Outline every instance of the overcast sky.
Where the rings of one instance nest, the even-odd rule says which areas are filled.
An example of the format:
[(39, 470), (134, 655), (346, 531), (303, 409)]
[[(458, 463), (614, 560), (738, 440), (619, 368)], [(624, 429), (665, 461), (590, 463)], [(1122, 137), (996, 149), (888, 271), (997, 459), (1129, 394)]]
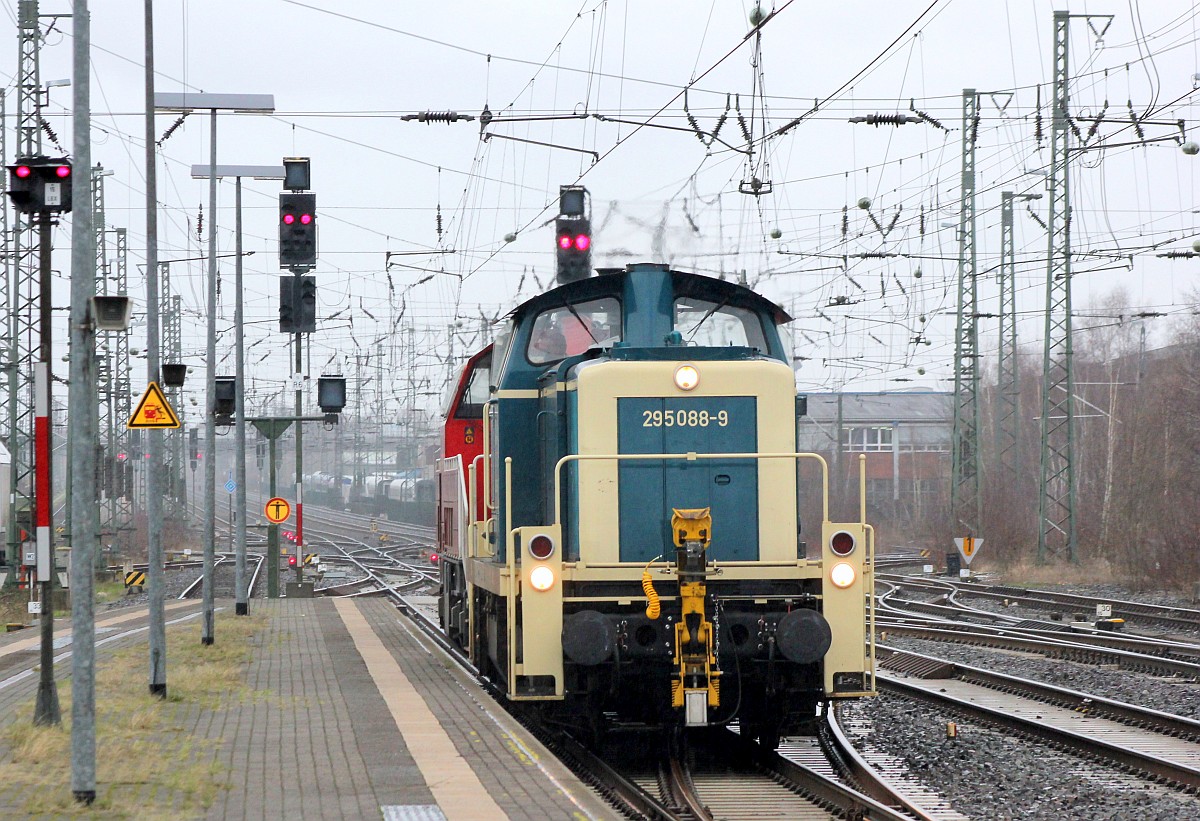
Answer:
[[(744, 2), (464, 2), (439, 4), (328, 0), (186, 0), (155, 4), (157, 90), (274, 94), (274, 116), (221, 115), (217, 163), (278, 164), (283, 156), (311, 156), (320, 230), (320, 333), (312, 336), (312, 372), (356, 373), (356, 357), (384, 355), (383, 415), (394, 419), (409, 393), (439, 394), (449, 372), (447, 357), (477, 347), (489, 322), (553, 281), (553, 218), (559, 185), (580, 182), (591, 190), (596, 266), (655, 260), (707, 274), (742, 277), (797, 316), (798, 381), (805, 390), (951, 389), (963, 88), (981, 91), (977, 154), (981, 312), (996, 313), (1000, 191), (1043, 193), (1047, 165), (1053, 9), (1111, 17), (1073, 17), (1070, 47), (1072, 114), (1106, 118), (1092, 142), (1137, 141), (1130, 116), (1169, 124), (1141, 126), (1146, 140), (1181, 134), (1174, 121), (1187, 120), (1187, 138), (1197, 139), (1198, 11), (1190, 0), (1079, 2), (947, 0), (784, 2), (755, 38)], [(1079, 311), (1123, 285), (1133, 309), (1189, 315), (1198, 261), (1161, 259), (1154, 254), (1190, 248), (1197, 230), (1197, 162), (1171, 141), (1082, 153), (1074, 164), (1075, 305)], [(92, 1), (93, 159), (115, 173), (105, 178), (106, 224), (129, 229), (131, 288), (145, 306), (138, 265), (145, 257), (142, 0)], [(277, 183), (246, 181), (244, 199), (248, 361), (255, 398), (283, 389), (288, 372), (287, 337), (277, 332)], [(208, 118), (196, 113), (164, 142), (159, 163), (160, 259), (204, 255), (208, 229), (197, 239), (198, 211), (208, 211), (208, 184), (189, 178), (190, 165), (209, 161)], [(1023, 342), (1040, 355), (1046, 248), (1044, 198), (1016, 217)], [(200, 367), (203, 353), (204, 265), (174, 265), (172, 283), (184, 302), (185, 359)], [(70, 20), (59, 20), (44, 38), (42, 82), (71, 76)], [(232, 263), (221, 265), (219, 374), (232, 373)], [(64, 146), (71, 147), (70, 89), (54, 88), (45, 117)], [(495, 118), (481, 137), (480, 121), (423, 124), (399, 119), (420, 111), (454, 111), (477, 118), (486, 107)], [(218, 251), (233, 249), (233, 182), (219, 185)], [(848, 123), (849, 118), (917, 111), (929, 119), (900, 127)], [(11, 126), (18, 37), (12, 21), (6, 72)], [(67, 269), (68, 219), (56, 238), (56, 268)], [(42, 14), (68, 12), (68, 4), (42, 1)], [(155, 128), (161, 136), (176, 117), (160, 113)], [(901, 254), (881, 259), (839, 258), (866, 252)], [(15, 22), (16, 0), (0, 0), (7, 19)], [(983, 333), (995, 337), (995, 320), (983, 320)], [(740, 193), (758, 179), (760, 195)], [(1152, 330), (1163, 338), (1170, 316)], [(204, 385), (197, 366), (190, 386)]]

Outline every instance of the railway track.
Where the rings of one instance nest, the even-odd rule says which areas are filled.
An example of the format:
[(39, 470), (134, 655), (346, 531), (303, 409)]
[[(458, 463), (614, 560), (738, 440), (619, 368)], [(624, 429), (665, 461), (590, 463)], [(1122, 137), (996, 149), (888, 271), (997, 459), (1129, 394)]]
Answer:
[(1151, 625), (1192, 633), (1200, 633), (1200, 610), (1042, 590), (1034, 590), (1005, 586), (992, 586), (943, 580), (918, 579), (890, 574), (879, 574), (879, 580), (903, 588), (944, 592), (952, 604), (963, 598), (976, 598), (1019, 605), (1065, 615), (1095, 612), (1096, 605), (1103, 604), (1112, 606), (1112, 616), (1142, 625)]
[[(912, 796), (915, 790), (897, 791), (856, 754), (830, 716), (829, 744), (838, 744), (838, 753), (798, 742), (783, 746), (781, 752), (768, 751), (728, 730), (719, 729), (699, 734), (710, 737), (691, 753), (660, 754), (650, 759), (630, 759), (631, 751), (662, 750), (663, 744), (621, 735), (607, 757), (591, 750), (567, 733), (543, 725), (533, 716), (518, 710), (513, 713), (561, 759), (629, 817), (670, 821), (696, 821), (776, 818), (937, 819), (945, 821), (961, 819), (934, 796), (923, 796), (938, 807), (933, 810), (923, 809)], [(485, 689), (504, 703), (490, 683), (480, 677), (458, 648), (445, 638), (436, 622), (435, 600), (388, 591), (400, 611)]]
[(1155, 781), (1168, 783), (1193, 793), (1200, 789), (1200, 722), (993, 671), (950, 663), (925, 655), (883, 647), (880, 652), (881, 671), (877, 679), (882, 690), (907, 699), (926, 701), (956, 714), (1030, 738), (1039, 739), (1088, 758), (1098, 758), (1127, 771)]

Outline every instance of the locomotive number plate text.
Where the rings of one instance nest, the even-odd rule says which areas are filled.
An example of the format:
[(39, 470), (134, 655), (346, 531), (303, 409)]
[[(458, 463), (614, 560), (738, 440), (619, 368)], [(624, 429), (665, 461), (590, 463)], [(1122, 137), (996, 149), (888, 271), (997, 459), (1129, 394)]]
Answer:
[(723, 427), (728, 425), (730, 420), (729, 412), (723, 410), (712, 412), (705, 410), (669, 410), (646, 410), (642, 411), (643, 420), (642, 427), (707, 427), (711, 424)]

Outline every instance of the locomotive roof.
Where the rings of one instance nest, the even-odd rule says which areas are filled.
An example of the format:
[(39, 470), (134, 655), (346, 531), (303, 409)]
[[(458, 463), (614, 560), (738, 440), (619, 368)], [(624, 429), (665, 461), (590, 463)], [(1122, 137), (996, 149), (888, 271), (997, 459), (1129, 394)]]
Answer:
[(623, 292), (626, 279), (646, 273), (668, 271), (672, 278), (676, 296), (689, 296), (746, 308), (769, 315), (777, 326), (792, 321), (792, 317), (780, 306), (747, 287), (731, 281), (670, 269), (666, 265), (649, 263), (632, 263), (621, 269), (600, 269), (597, 275), (561, 285), (535, 296), (513, 309), (508, 315), (519, 321), (522, 317), (546, 308), (603, 296), (620, 296)]

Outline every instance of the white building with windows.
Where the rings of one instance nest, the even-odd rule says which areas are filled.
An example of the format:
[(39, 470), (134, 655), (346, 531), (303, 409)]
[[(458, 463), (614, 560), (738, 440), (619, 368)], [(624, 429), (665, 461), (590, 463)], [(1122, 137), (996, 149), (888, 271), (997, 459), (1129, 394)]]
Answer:
[(856, 493), (858, 454), (867, 455), (867, 505), (877, 516), (912, 521), (926, 517), (948, 504), (953, 420), (953, 394), (946, 392), (908, 391), (903, 392), (807, 394), (807, 414), (799, 420), (799, 450), (820, 453), (829, 461), (834, 492)]

